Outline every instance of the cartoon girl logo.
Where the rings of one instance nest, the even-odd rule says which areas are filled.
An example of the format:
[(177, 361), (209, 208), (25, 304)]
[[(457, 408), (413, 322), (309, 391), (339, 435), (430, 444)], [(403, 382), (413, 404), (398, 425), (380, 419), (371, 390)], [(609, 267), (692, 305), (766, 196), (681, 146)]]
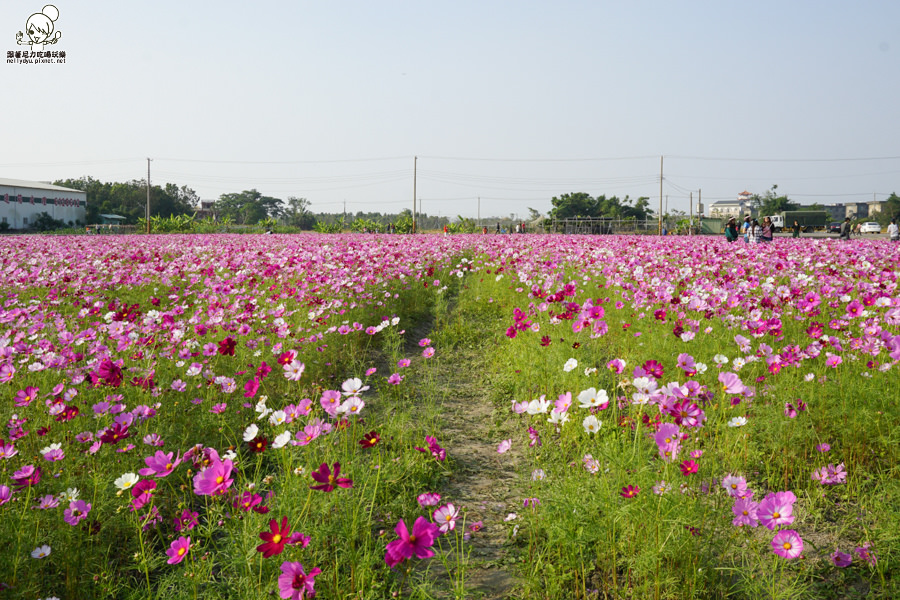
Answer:
[(59, 18), (59, 10), (53, 5), (45, 5), (40, 13), (33, 14), (26, 20), (26, 29), (28, 40), (23, 39), (24, 37), (21, 31), (17, 33), (17, 45), (31, 45), (31, 50), (35, 52), (39, 51), (43, 51), (45, 45), (55, 44), (61, 38), (61, 32), (58, 31), (54, 32), (54, 22)]

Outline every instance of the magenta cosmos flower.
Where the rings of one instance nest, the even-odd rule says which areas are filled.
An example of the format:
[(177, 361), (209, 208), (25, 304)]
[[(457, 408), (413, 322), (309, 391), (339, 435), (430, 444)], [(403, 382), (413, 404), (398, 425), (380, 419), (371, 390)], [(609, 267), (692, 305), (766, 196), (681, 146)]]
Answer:
[(421, 559), (428, 558), (434, 555), (432, 547), (436, 538), (439, 534), (439, 527), (423, 517), (418, 517), (414, 524), (412, 533), (408, 532), (405, 522), (401, 519), (394, 529), (400, 538), (389, 543), (386, 548), (385, 561), (388, 566), (392, 568), (404, 560), (414, 556)]
[(303, 566), (300, 562), (294, 562), (284, 561), (281, 566), (282, 573), (278, 579), (280, 598), (285, 599), (298, 600), (315, 597), (314, 581), (315, 577), (322, 572), (318, 567), (311, 569), (309, 573), (306, 573)]
[(69, 506), (64, 512), (64, 521), (70, 525), (76, 526), (87, 516), (91, 509), (91, 504), (85, 502), (81, 500), (78, 500), (70, 502)]
[(179, 537), (171, 543), (170, 547), (165, 553), (170, 557), (167, 561), (168, 564), (179, 564), (186, 556), (190, 549), (191, 543), (190, 537)]
[(14, 472), (14, 473), (11, 477), (15, 483), (15, 487), (21, 490), (22, 489), (36, 485), (41, 480), (41, 469), (32, 465), (27, 465)]
[(204, 470), (196, 474), (193, 479), (194, 485), (194, 492), (198, 495), (224, 495), (232, 483), (231, 474), (233, 467), (233, 462), (227, 459), (221, 462), (216, 455), (212, 457), (212, 464)]
[(803, 542), (798, 533), (793, 530), (782, 530), (776, 534), (771, 543), (773, 551), (779, 556), (788, 559), (793, 559), (798, 557), (802, 554), (803, 548)]
[(180, 455), (173, 459), (173, 452), (165, 453), (161, 451), (157, 451), (155, 455), (144, 458), (147, 468), (139, 470), (139, 474), (146, 477), (152, 475), (158, 478), (164, 477), (168, 475), (181, 463), (182, 459)]
[(326, 463), (322, 463), (318, 471), (314, 471), (311, 475), (313, 479), (322, 485), (318, 485), (310, 486), (310, 489), (328, 492), (333, 491), (335, 487), (350, 488), (353, 484), (352, 480), (348, 478), (339, 478), (340, 470), (340, 462), (335, 462), (331, 470)]

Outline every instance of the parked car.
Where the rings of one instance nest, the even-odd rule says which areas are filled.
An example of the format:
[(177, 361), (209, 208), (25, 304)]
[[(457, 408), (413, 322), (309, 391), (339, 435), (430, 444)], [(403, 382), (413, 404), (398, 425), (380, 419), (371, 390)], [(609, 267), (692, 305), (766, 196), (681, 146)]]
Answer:
[(828, 225), (827, 229), (827, 233), (840, 234), (841, 227), (842, 223), (840, 221), (836, 222), (833, 222)]
[(881, 233), (881, 226), (876, 222), (866, 222), (861, 225), (860, 232), (863, 233), (873, 233), (877, 234)]

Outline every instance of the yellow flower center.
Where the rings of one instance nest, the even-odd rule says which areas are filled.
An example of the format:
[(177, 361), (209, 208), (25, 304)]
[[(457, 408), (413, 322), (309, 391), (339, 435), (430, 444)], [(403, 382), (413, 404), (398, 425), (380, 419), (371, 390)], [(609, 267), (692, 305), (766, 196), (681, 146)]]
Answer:
[(333, 484), (334, 482), (334, 476), (333, 474), (328, 476), (328, 482), (329, 484)]
[(282, 536), (279, 534), (275, 534), (272, 539), (272, 542), (278, 544), (276, 543), (280, 543), (282, 539)]
[(748, 511), (745, 510), (741, 513), (745, 516), (748, 516)]
[(416, 540), (416, 536), (414, 535), (410, 535), (409, 538), (410, 543), (414, 543)]
[(452, 520), (452, 515), (448, 514), (447, 514), (445, 518), (446, 521), (448, 522)]
[(216, 478), (216, 483), (218, 484), (222, 484), (224, 481), (224, 477), (222, 476), (220, 476)]
[(184, 555), (185, 551), (186, 551), (184, 547), (180, 547), (182, 548), (179, 548), (177, 553), (179, 557), (180, 556)]
[(735, 483), (731, 484), (731, 488), (733, 489), (737, 489), (737, 484), (733, 484)]
[(172, 463), (167, 463), (165, 467), (165, 470), (171, 470), (173, 467)]
[(783, 548), (786, 550), (790, 550), (792, 547), (793, 546), (789, 543), (791, 542), (786, 542), (783, 544)]
[(780, 513), (776, 512), (773, 512), (772, 517), (775, 519), (777, 519), (781, 517)]

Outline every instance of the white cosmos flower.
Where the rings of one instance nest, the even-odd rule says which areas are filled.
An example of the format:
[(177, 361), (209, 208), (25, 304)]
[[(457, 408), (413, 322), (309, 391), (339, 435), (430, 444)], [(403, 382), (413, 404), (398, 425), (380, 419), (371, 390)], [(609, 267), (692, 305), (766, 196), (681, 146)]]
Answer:
[(720, 366), (728, 363), (729, 359), (725, 356), (721, 354), (716, 354), (713, 359), (716, 364)]
[(588, 409), (593, 407), (597, 407), (608, 401), (608, 395), (606, 391), (602, 389), (598, 391), (592, 387), (580, 392), (577, 398), (580, 404), (580, 408)]
[(550, 414), (550, 416), (547, 421), (552, 424), (557, 425), (561, 425), (569, 421), (569, 417), (568, 412), (558, 412), (554, 410)]
[(61, 443), (53, 443), (48, 446), (40, 450), (40, 454), (43, 455), (54, 450), (57, 450), (61, 448)]
[(813, 381), (815, 378), (815, 377), (814, 373), (809, 373), (804, 376), (804, 380), (807, 382)]
[(39, 559), (43, 558), (50, 555), (51, 551), (51, 547), (48, 545), (42, 545), (42, 546), (35, 548), (31, 553), (32, 558)]
[(68, 503), (77, 500), (80, 492), (77, 488), (69, 488), (64, 492), (60, 493), (59, 500), (64, 503)]
[(597, 433), (602, 425), (602, 422), (598, 420), (596, 416), (592, 415), (588, 415), (583, 421), (582, 425), (587, 433), (592, 434)]
[(285, 431), (280, 434), (273, 439), (272, 448), (278, 449), (283, 447), (291, 440), (292, 436), (291, 431)]
[(696, 370), (698, 374), (702, 374), (706, 372), (708, 368), (706, 364), (701, 362), (696, 362), (695, 365), (695, 370)]
[(259, 430), (257, 424), (251, 424), (244, 430), (242, 438), (244, 442), (249, 442), (255, 438), (258, 434)]
[(114, 485), (121, 491), (127, 490), (134, 486), (140, 479), (139, 476), (134, 473), (125, 473), (114, 481)]
[(575, 369), (578, 365), (578, 361), (574, 358), (570, 358), (565, 362), (563, 369), (566, 372), (570, 372)]
[(550, 401), (545, 398), (545, 396), (541, 396), (541, 398), (530, 401), (526, 410), (529, 415), (544, 414), (548, 412), (550, 405)]
[(744, 417), (740, 416), (736, 416), (729, 420), (727, 424), (730, 427), (741, 427), (747, 424), (748, 420)]
[(358, 378), (350, 378), (342, 383), (342, 388), (344, 396), (356, 396), (369, 389), (369, 386), (363, 386), (362, 381)]
[(275, 426), (285, 423), (287, 417), (286, 413), (282, 410), (278, 410), (271, 413), (269, 417), (269, 424)]

